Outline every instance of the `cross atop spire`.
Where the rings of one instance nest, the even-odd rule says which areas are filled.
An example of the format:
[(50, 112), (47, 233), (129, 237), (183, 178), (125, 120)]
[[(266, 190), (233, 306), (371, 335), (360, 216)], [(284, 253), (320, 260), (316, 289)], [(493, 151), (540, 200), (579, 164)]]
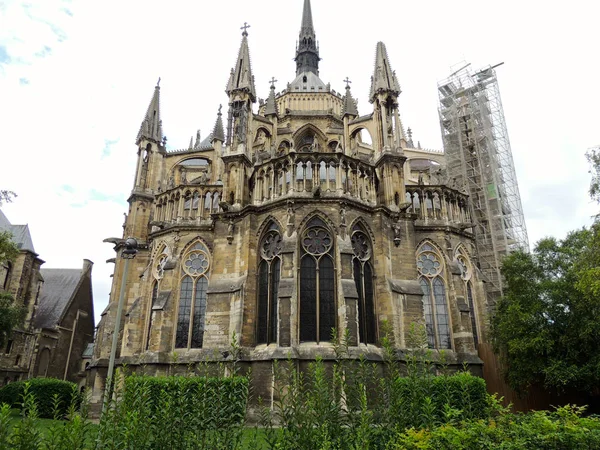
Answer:
[(231, 72), (229, 81), (227, 85), (226, 93), (229, 95), (236, 91), (244, 91), (248, 93), (252, 102), (256, 102), (256, 94), (254, 80), (252, 73), (249, 49), (247, 35), (248, 37), (247, 29), (249, 26), (246, 22), (243, 27), (242, 40), (235, 66)]
[(295, 60), (297, 64), (297, 76), (304, 72), (311, 72), (318, 76), (319, 51), (317, 46), (315, 30), (313, 25), (311, 5), (310, 0), (304, 0), (303, 14), (302, 18), (301, 27)]
[(346, 79), (342, 81), (345, 83), (346, 83), (346, 89), (349, 89), (352, 82), (347, 76)]
[(223, 125), (221, 109), (222, 109), (222, 105), (220, 105), (218, 110), (217, 119), (214, 126), (212, 134), (212, 140), (219, 140), (222, 142), (226, 141), (225, 140), (225, 134)]
[(160, 78), (159, 78), (154, 90), (154, 92), (146, 113), (139, 130), (136, 141), (137, 145), (143, 139), (147, 139), (155, 142), (159, 144), (163, 141), (162, 126), (162, 122), (160, 118)]
[(355, 116), (355, 117), (359, 115), (358, 112), (356, 100), (352, 96), (350, 88), (350, 84), (351, 82), (347, 76), (345, 81), (346, 85), (346, 91), (345, 95), (343, 99), (343, 112), (342, 116), (344, 117), (347, 115)]
[(244, 36), (248, 36), (247, 29), (251, 27), (247, 22), (244, 22), (244, 24), (240, 29), (244, 30), (243, 31), (242, 35)]
[(279, 81), (274, 78), (276, 77), (272, 77), (272, 78), (269, 82), (271, 85), (271, 89), (275, 89), (275, 83)]

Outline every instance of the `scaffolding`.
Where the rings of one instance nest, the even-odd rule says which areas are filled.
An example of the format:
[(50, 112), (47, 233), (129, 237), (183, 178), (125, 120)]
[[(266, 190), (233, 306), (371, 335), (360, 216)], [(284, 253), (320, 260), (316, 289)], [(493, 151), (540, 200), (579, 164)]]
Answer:
[(469, 194), (477, 252), (476, 263), (483, 273), (491, 308), (502, 294), (503, 287), (500, 269), (503, 257), (517, 249), (529, 250), (529, 244), (510, 144), (506, 127), (495, 68), (491, 66), (473, 73), (468, 63), (453, 73), (445, 80), (438, 83), (438, 89), (440, 105), (439, 111), (448, 175), (455, 185)]

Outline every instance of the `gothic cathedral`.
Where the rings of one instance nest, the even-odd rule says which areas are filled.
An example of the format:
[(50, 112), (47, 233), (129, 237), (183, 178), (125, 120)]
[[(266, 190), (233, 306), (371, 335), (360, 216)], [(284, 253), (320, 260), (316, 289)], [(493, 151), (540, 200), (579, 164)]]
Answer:
[[(196, 362), (225, 360), (234, 335), (241, 348), (242, 363), (253, 369), (255, 394), (270, 399), (272, 362), (278, 358), (306, 361), (333, 356), (333, 336), (349, 336), (350, 354), (380, 361), (382, 333), (390, 333), (398, 350), (412, 346), (409, 334), (413, 324), (421, 324), (433, 354), (444, 348), (449, 363), (482, 369), (476, 345), (486, 339), (485, 318), (487, 303), (481, 275), (478, 271), (467, 195), (447, 181), (440, 170), (423, 175), (423, 156), (405, 131), (397, 108), (401, 89), (383, 42), (378, 42), (369, 98), (373, 108), (360, 114), (348, 84), (341, 95), (319, 77), (319, 53), (309, 0), (305, 0), (296, 58), (296, 77), (279, 93), (272, 84), (267, 100), (257, 102), (246, 28), (226, 89), (229, 100), (226, 110), (218, 112), (212, 134), (181, 151), (167, 151), (160, 114), (160, 88), (157, 84), (137, 137), (137, 167), (122, 238), (135, 237), (140, 244), (137, 256), (130, 262), (116, 363), (134, 370), (143, 364), (145, 373), (165, 374), (176, 365), (183, 371)], [(104, 386), (119, 295), (125, 264), (120, 255), (125, 239), (113, 239), (117, 253), (110, 302), (100, 321), (88, 378), (95, 400), (100, 398)]]

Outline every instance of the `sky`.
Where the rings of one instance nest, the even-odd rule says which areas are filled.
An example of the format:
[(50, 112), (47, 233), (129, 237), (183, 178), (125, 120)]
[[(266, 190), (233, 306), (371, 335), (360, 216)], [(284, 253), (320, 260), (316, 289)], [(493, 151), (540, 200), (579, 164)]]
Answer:
[[(107, 237), (121, 237), (123, 218), (134, 179), (137, 134), (157, 80), (161, 77), (161, 115), (169, 149), (186, 148), (199, 128), (204, 139), (212, 129), (219, 105), (228, 103), (224, 88), (237, 56), (243, 22), (249, 22), (249, 44), (258, 97), (267, 98), (271, 76), (276, 78), (278, 91), (295, 77), (295, 44), (299, 33), (303, 0), (201, 1), (106, 0), (98, 3), (82, 0), (0, 0), (0, 188), (16, 191), (18, 198), (1, 208), (13, 224), (27, 223), (44, 267), (81, 268), (83, 258), (92, 259), (96, 319), (107, 305), (113, 265), (105, 261), (115, 256), (111, 245), (102, 242)], [(397, 1), (312, 0), (313, 18), (321, 53), (320, 77), (342, 93), (348, 76), (361, 115), (373, 110), (367, 99), (377, 43), (383, 40), (403, 91), (399, 99), (401, 118), (425, 148), (442, 149), (438, 115), (437, 83), (466, 61), (475, 68), (504, 63), (497, 72), (529, 236), (531, 244), (546, 236), (564, 237), (568, 231), (590, 224), (598, 208), (587, 197), (590, 175), (584, 152), (600, 143), (600, 103), (597, 19), (600, 15), (600, 2), (573, 0), (567, 3), (551, 0), (505, 1), (459, 0)]]

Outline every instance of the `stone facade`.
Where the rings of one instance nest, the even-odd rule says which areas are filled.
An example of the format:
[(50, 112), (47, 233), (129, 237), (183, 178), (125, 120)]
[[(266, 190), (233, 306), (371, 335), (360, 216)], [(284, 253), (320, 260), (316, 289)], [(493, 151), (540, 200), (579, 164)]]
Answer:
[(92, 263), (85, 259), (82, 269), (41, 269), (43, 262), (35, 251), (28, 227), (24, 225), (12, 225), (0, 211), (0, 230), (11, 232), (20, 251), (16, 259), (0, 266), (0, 288), (13, 296), (16, 303), (26, 305), (26, 316), (23, 324), (13, 330), (5, 347), (0, 352), (0, 385), (33, 377), (50, 377), (80, 382), (85, 373), (80, 369), (82, 354), (86, 346), (93, 341), (94, 331), (94, 319), (91, 277)]
[[(319, 79), (318, 52), (309, 1), (305, 0), (295, 78), (279, 93), (272, 84), (268, 99), (257, 104), (246, 30), (226, 90), (229, 102), (225, 120), (220, 107), (214, 129), (208, 138), (179, 151), (167, 151), (160, 115), (160, 89), (157, 85), (137, 139), (138, 162), (122, 238), (110, 238), (117, 253), (109, 306), (102, 314), (88, 376), (94, 400), (99, 403), (104, 386), (121, 285), (125, 277), (125, 304), (117, 350), (117, 365), (127, 364), (133, 370), (143, 365), (145, 373), (164, 374), (183, 370), (200, 361), (220, 361), (231, 357), (229, 350), (234, 335), (240, 345), (242, 362), (253, 369), (256, 392), (264, 398), (271, 398), (272, 360), (292, 358), (302, 361), (334, 357), (330, 331), (349, 336), (351, 356), (382, 360), (380, 343), (384, 329), (390, 329), (399, 352), (412, 346), (409, 334), (413, 324), (427, 325), (429, 345), (435, 354), (443, 348), (451, 365), (470, 364), (476, 371), (482, 366), (475, 345), (486, 338), (485, 320), (486, 298), (477, 264), (466, 194), (449, 185), (442, 172), (428, 168), (443, 162), (443, 154), (416, 148), (404, 130), (398, 111), (400, 88), (383, 43), (378, 43), (370, 99), (373, 109), (361, 117), (348, 85), (342, 95)], [(139, 252), (124, 274), (125, 262), (120, 256), (126, 236), (139, 240)], [(419, 166), (419, 160), (430, 160), (429, 166)]]

